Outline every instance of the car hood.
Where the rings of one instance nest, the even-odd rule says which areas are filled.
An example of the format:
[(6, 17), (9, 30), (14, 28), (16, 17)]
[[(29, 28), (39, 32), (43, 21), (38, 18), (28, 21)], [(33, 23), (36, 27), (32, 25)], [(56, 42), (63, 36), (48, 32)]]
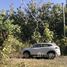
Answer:
[(23, 51), (31, 49), (32, 48), (24, 48)]

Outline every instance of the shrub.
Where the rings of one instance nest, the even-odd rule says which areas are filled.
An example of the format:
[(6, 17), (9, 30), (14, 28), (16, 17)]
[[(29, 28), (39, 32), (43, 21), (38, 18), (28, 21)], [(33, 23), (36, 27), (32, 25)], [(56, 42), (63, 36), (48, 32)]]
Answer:
[(67, 55), (67, 37), (63, 37), (65, 38), (58, 39), (57, 38), (56, 43), (59, 47), (60, 46), (62, 56), (63, 55)]
[(3, 44), (4, 48), (3, 49), (3, 53), (8, 56), (9, 56), (15, 53), (15, 54), (20, 52), (20, 49), (25, 45), (16, 38), (12, 35), (9, 35), (7, 39), (5, 40)]

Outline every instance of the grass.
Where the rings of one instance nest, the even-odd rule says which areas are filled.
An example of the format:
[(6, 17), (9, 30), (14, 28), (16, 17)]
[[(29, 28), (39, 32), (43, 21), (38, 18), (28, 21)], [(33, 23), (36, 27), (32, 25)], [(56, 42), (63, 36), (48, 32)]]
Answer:
[[(67, 56), (61, 56), (63, 57), (52, 59), (54, 60), (44, 59), (19, 59), (13, 58), (8, 61), (10, 62), (6, 67), (67, 67)], [(4, 67), (6, 66), (0, 66), (0, 67)]]

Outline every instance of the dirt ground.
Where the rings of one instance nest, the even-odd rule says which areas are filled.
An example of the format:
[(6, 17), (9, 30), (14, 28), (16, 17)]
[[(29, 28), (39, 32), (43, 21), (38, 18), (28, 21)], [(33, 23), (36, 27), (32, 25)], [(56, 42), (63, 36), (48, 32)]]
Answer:
[[(10, 59), (11, 64), (13, 65), (17, 64), (15, 63), (22, 64), (22, 66), (21, 65), (16, 67), (20, 67), (67, 67), (67, 56), (62, 56), (57, 58), (56, 58), (52, 60), (46, 59), (31, 59), (33, 58), (29, 59), (23, 59), (19, 58), (21, 59), (14, 58)], [(11, 65), (10, 67), (12, 67)], [(14, 66), (14, 67), (15, 67), (16, 66)]]

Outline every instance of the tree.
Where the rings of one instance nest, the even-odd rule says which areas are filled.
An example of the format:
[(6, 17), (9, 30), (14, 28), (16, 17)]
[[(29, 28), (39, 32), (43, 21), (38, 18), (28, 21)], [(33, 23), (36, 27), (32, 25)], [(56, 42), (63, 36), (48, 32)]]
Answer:
[[(50, 25), (50, 29), (54, 31), (55, 35), (57, 35), (59, 39), (60, 38), (63, 36), (63, 19), (62, 10), (62, 6), (58, 4), (57, 5), (53, 5), (51, 12)], [(59, 26), (60, 26), (60, 27), (59, 28)]]
[(53, 31), (50, 31), (49, 26), (49, 24), (47, 23), (45, 23), (45, 27), (43, 35), (43, 41), (48, 42), (52, 42), (53, 40)]
[(35, 30), (32, 37), (33, 39), (33, 41), (34, 39), (36, 43), (39, 43), (41, 38), (41, 36), (39, 32)]
[(2, 46), (4, 45), (2, 45), (4, 41), (7, 37), (8, 33), (6, 27), (4, 25), (5, 18), (5, 14), (1, 13), (3, 14), (0, 14), (0, 46), (4, 47)]

